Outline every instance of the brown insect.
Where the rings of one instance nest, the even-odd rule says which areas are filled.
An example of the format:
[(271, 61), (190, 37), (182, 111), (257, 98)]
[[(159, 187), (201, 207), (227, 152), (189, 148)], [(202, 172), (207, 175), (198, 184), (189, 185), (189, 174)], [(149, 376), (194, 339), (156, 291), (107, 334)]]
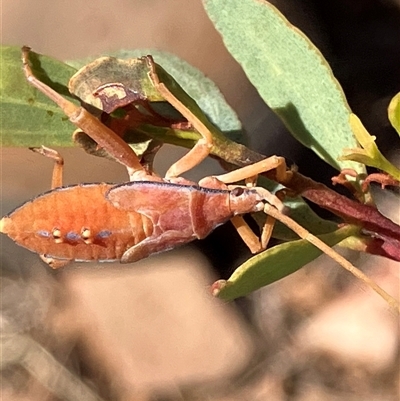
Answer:
[[(156, 87), (201, 132), (202, 137), (194, 147), (168, 170), (164, 179), (144, 169), (133, 150), (117, 135), (84, 109), (71, 103), (36, 78), (33, 74), (28, 63), (29, 48), (23, 48), (24, 71), (27, 79), (31, 84), (54, 100), (67, 114), (71, 121), (91, 137), (127, 168), (131, 181), (120, 185), (104, 184), (84, 184), (62, 187), (63, 160), (57, 152), (45, 147), (31, 149), (55, 161), (51, 190), (25, 203), (0, 220), (0, 231), (6, 234), (17, 243), (41, 255), (44, 260), (55, 268), (62, 266), (71, 261), (110, 261), (119, 260), (123, 263), (130, 263), (188, 242), (206, 237), (213, 229), (231, 219), (243, 239), (254, 254), (265, 249), (271, 234), (274, 219), (268, 216), (261, 240), (252, 232), (240, 215), (265, 209), (267, 202), (281, 211), (285, 208), (280, 200), (263, 188), (254, 186), (257, 174), (275, 168), (281, 176), (286, 175), (286, 166), (283, 158), (274, 156), (260, 162), (217, 177), (206, 177), (197, 184), (178, 176), (199, 164), (208, 155), (212, 145), (212, 136), (188, 109), (172, 96), (164, 85), (153, 76)], [(251, 186), (227, 185), (244, 179), (248, 180)]]
[(59, 267), (70, 261), (110, 261), (119, 260), (123, 263), (129, 263), (192, 241), (206, 237), (212, 230), (232, 218), (243, 238), (253, 252), (265, 249), (269, 234), (265, 234), (261, 243), (241, 219), (232, 216), (263, 210), (265, 199), (272, 200), (279, 208), (283, 208), (279, 200), (273, 199), (271, 194), (263, 188), (256, 187), (228, 186), (223, 183), (224, 176), (204, 178), (199, 184), (180, 179), (178, 184), (153, 176), (143, 176), (143, 181), (133, 181), (116, 185), (103, 183), (97, 184), (90, 183), (62, 187), (59, 178), (61, 178), (62, 158), (53, 150), (44, 147), (32, 149), (56, 160), (52, 190), (40, 195), (24, 204), (0, 220), (0, 230), (20, 245), (43, 256), (43, 259), (53, 267)]
[[(29, 48), (23, 47), (23, 61), (26, 78), (31, 84), (58, 104), (72, 122), (127, 168), (131, 182), (119, 184), (84, 184), (62, 187), (63, 159), (57, 152), (43, 146), (32, 150), (55, 160), (51, 190), (27, 202), (0, 220), (0, 231), (6, 234), (17, 243), (41, 255), (42, 259), (55, 269), (73, 261), (107, 261), (118, 260), (124, 263), (132, 262), (208, 235), (214, 228), (230, 219), (251, 251), (256, 253), (266, 248), (275, 220), (281, 221), (302, 238), (310, 242), (381, 295), (398, 314), (400, 308), (398, 302), (383, 290), (379, 286), (326, 244), (283, 213), (284, 207), (281, 201), (265, 189), (256, 186), (257, 174), (276, 168), (277, 181), (282, 182), (292, 173), (286, 170), (285, 160), (281, 157), (273, 156), (259, 162), (216, 177), (206, 177), (197, 184), (184, 179), (179, 176), (194, 167), (207, 157), (213, 145), (213, 138), (206, 126), (159, 81), (152, 58), (146, 57), (150, 69), (149, 77), (160, 94), (179, 111), (201, 135), (201, 138), (187, 154), (171, 166), (164, 179), (144, 168), (133, 150), (115, 133), (82, 107), (75, 106), (34, 76), (28, 62)], [(260, 238), (256, 237), (240, 215), (262, 210), (268, 215)], [(246, 186), (228, 184), (246, 180)]]

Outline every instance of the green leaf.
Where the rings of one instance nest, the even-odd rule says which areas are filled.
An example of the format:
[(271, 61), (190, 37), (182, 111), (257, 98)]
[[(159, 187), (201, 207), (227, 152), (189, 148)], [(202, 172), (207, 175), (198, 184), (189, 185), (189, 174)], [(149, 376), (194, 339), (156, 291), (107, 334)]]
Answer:
[[(52, 101), (35, 89), (27, 82), (22, 69), (21, 49), (17, 47), (1, 47), (0, 54), (0, 63), (2, 72), (0, 86), (0, 103), (2, 127), (1, 137), (3, 146), (38, 146), (45, 144), (52, 146), (71, 146), (74, 127), (68, 120), (60, 109)], [(68, 80), (74, 74), (75, 69), (61, 62), (46, 56), (31, 53), (32, 69), (38, 78), (64, 96), (72, 98), (67, 89)]]
[[(281, 244), (267, 250), (249, 259), (237, 269), (227, 281), (220, 280), (213, 284), (213, 294), (225, 300), (232, 300), (249, 294), (254, 291), (285, 277), (293, 273), (322, 254), (320, 250), (305, 240), (302, 239)], [(359, 231), (359, 228), (347, 225), (331, 233), (317, 236), (331, 247), (343, 240)]]
[(343, 160), (353, 160), (371, 167), (374, 167), (387, 173), (400, 182), (400, 170), (387, 160), (379, 150), (375, 142), (376, 137), (369, 134), (358, 117), (354, 114), (351, 114), (350, 121), (354, 134), (356, 137), (362, 148), (350, 149), (344, 149), (345, 153), (341, 158)]
[[(60, 110), (52, 101), (28, 84), (22, 71), (21, 50), (16, 47), (3, 47), (1, 53), (2, 73), (1, 84), (2, 140), (2, 146), (39, 146), (43, 144), (50, 146), (71, 146), (73, 126)], [(45, 56), (30, 53), (34, 75), (64, 96), (72, 98), (67, 88), (67, 84), (71, 76), (76, 72), (74, 68)], [(133, 142), (136, 151), (140, 146), (135, 134), (140, 134), (139, 142), (143, 141), (145, 151), (150, 138), (180, 146), (191, 148), (201, 136), (197, 132), (174, 129), (167, 127), (158, 127), (148, 124), (142, 124), (134, 135), (127, 138), (128, 143)], [(198, 91), (199, 102), (207, 90), (217, 99), (214, 105), (210, 102), (210, 110), (214, 110), (214, 118), (226, 128), (234, 131), (228, 131), (228, 135), (232, 138), (243, 140), (243, 133), (239, 130), (240, 124), (234, 113), (229, 107), (215, 86), (205, 78), (203, 84), (199, 85), (204, 91)], [(228, 163), (240, 166), (248, 164), (250, 160), (260, 160), (260, 156), (244, 146), (225, 138), (222, 134), (215, 140), (212, 154), (224, 160)], [(188, 67), (187, 72), (185, 85), (196, 75), (202, 74)], [(91, 144), (86, 139), (78, 141), (91, 153)], [(196, 83), (192, 82), (192, 92)]]
[(390, 121), (392, 125), (398, 133), (400, 136), (400, 93), (399, 93), (393, 97), (389, 105), (388, 110), (388, 116)]
[(287, 20), (277, 9), (266, 1), (254, 0), (204, 0), (205, 7), (211, 19), (222, 36), (227, 49), (240, 64), (250, 80), (257, 89), (264, 100), (280, 117), (291, 132), (301, 143), (310, 148), (325, 161), (337, 169), (352, 168), (360, 173), (364, 173), (364, 167), (357, 163), (337, 160), (343, 148), (356, 147), (357, 143), (352, 133), (349, 121), (350, 110), (341, 87), (334, 77), (330, 68), (320, 52), (305, 35), (292, 25)]
[[(1, 47), (1, 54), (2, 78), (0, 83), (2, 128), (2, 146), (38, 146), (45, 144), (52, 146), (71, 146), (73, 142), (71, 137), (74, 127), (60, 110), (52, 101), (28, 84), (22, 70), (21, 53), (20, 47)], [(245, 140), (240, 122), (235, 113), (227, 103), (215, 84), (198, 70), (177, 57), (164, 52), (153, 51), (157, 61), (166, 65), (166, 70), (171, 69), (174, 75), (179, 77), (178, 81), (200, 105), (211, 120), (233, 140), (244, 142)], [(33, 71), (38, 78), (64, 96), (73, 99), (68, 90), (68, 81), (77, 70), (73, 67), (48, 57), (31, 52), (30, 56)], [(123, 58), (130, 58), (149, 53), (149, 50), (136, 50), (134, 51), (121, 51), (113, 55)], [(183, 145), (190, 147), (200, 136), (191, 134), (189, 140), (183, 141)], [(164, 140), (171, 136), (170, 130), (156, 130), (156, 134), (161, 134)], [(78, 68), (90, 60), (69, 62)], [(145, 126), (142, 133), (148, 133)]]
[(159, 81), (164, 84), (171, 94), (192, 113), (212, 135), (213, 140), (218, 143), (219, 142), (225, 142), (225, 136), (220, 129), (211, 122), (207, 116), (202, 110), (194, 99), (189, 95), (186, 92), (179, 84), (164, 68), (157, 64), (156, 65), (156, 71)]

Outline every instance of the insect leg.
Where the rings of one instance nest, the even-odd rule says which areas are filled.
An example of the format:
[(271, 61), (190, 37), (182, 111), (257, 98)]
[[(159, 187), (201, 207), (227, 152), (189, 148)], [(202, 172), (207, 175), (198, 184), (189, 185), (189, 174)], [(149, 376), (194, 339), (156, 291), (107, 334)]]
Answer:
[(265, 222), (262, 230), (261, 239), (261, 249), (264, 250), (266, 249), (270, 239), (271, 239), (272, 234), (275, 223), (275, 218), (267, 214), (266, 222)]
[(189, 121), (202, 137), (189, 152), (171, 166), (164, 177), (168, 179), (180, 176), (185, 172), (193, 168), (199, 164), (209, 155), (213, 145), (213, 140), (212, 135), (208, 128), (197, 118), (195, 114), (173, 95), (164, 83), (160, 82), (159, 78), (155, 70), (155, 63), (149, 56), (148, 60), (151, 71), (150, 73), (150, 77), (154, 85), (164, 98)]
[(266, 222), (264, 224), (260, 238), (255, 234), (243, 218), (242, 216), (233, 216), (230, 220), (238, 233), (249, 249), (254, 254), (266, 249), (272, 234), (275, 222), (275, 218), (267, 214)]
[[(200, 181), (199, 185), (207, 186), (207, 181), (213, 179), (226, 184), (245, 180), (246, 184), (254, 188), (260, 195), (260, 197), (275, 207), (281, 212), (285, 211), (285, 207), (279, 198), (272, 194), (264, 188), (255, 186), (258, 174), (273, 169), (277, 170), (277, 176), (278, 180), (283, 180), (286, 176), (286, 163), (284, 157), (272, 156), (259, 162), (246, 166), (225, 174), (214, 177), (207, 177)], [(234, 217), (231, 220), (237, 231), (252, 253), (256, 253), (262, 250), (266, 249), (268, 243), (271, 237), (275, 221), (274, 218), (267, 214), (267, 218), (262, 230), (261, 240), (254, 234), (243, 218)], [(232, 190), (238, 185), (228, 185), (228, 189)]]
[[(51, 184), (51, 190), (62, 186), (63, 179), (63, 175), (64, 159), (56, 150), (46, 147), (42, 145), (41, 147), (34, 147), (28, 148), (36, 153), (54, 160), (54, 165)], [(39, 255), (41, 259), (53, 269), (57, 269), (62, 267), (70, 263), (70, 260), (65, 260), (57, 259), (43, 255)]]
[(160, 235), (156, 235), (145, 239), (137, 244), (128, 249), (121, 257), (121, 263), (132, 263), (147, 257), (151, 255), (171, 249), (195, 239), (195, 235), (192, 238), (185, 233), (178, 231), (166, 231)]
[(272, 156), (256, 163), (237, 169), (222, 175), (216, 176), (217, 179), (225, 183), (232, 183), (237, 182), (251, 178), (254, 180), (253, 176), (256, 176), (261, 173), (275, 169), (278, 182), (284, 181), (287, 174), (291, 174), (286, 171), (286, 163), (283, 157), (276, 156)]
[(266, 249), (268, 244), (271, 237), (275, 222), (275, 219), (269, 215), (267, 215), (267, 218), (262, 230), (262, 233), (260, 238), (253, 232), (242, 216), (235, 216), (230, 220), (245, 244), (250, 250), (254, 254)]
[(56, 103), (68, 117), (72, 123), (82, 130), (102, 147), (107, 150), (110, 154), (122, 164), (126, 166), (130, 175), (134, 172), (139, 171), (144, 171), (137, 156), (125, 141), (110, 129), (103, 124), (95, 117), (83, 108), (77, 106), (63, 97), (51, 88), (35, 77), (29, 63), (29, 57), (30, 47), (22, 47), (22, 58), (25, 76), (29, 83)]
[(253, 254), (257, 253), (264, 249), (260, 240), (254, 233), (245, 221), (242, 216), (235, 216), (230, 220), (240, 236), (244, 242)]
[[(240, 236), (253, 254), (265, 249), (266, 249), (268, 243), (271, 236), (275, 220), (268, 215), (262, 231), (261, 239), (259, 239), (241, 216), (237, 215), (231, 218), (232, 223)], [(234, 185), (227, 185), (219, 180), (215, 177), (206, 177), (200, 181), (199, 185), (206, 188), (226, 190), (233, 190), (238, 187), (247, 188), (246, 186)], [(264, 188), (258, 187), (252, 187), (260, 196), (260, 200), (265, 200), (274, 205), (278, 210), (283, 210), (286, 208), (279, 199)]]
[[(255, 184), (257, 175), (264, 172), (274, 169), (276, 169), (277, 181), (284, 181), (288, 173), (286, 170), (286, 163), (284, 157), (272, 156), (268, 158), (253, 164), (216, 177), (216, 178), (225, 183), (241, 181), (246, 179), (246, 183)], [(260, 245), (261, 249), (266, 249), (268, 243), (272, 235), (273, 228), (275, 223), (275, 218), (267, 214), (267, 218), (262, 230)], [(277, 208), (281, 213), (286, 209), (280, 200), (280, 199), (265, 189), (260, 187), (254, 187), (266, 201)]]
[(57, 188), (62, 186), (63, 178), (63, 172), (64, 160), (60, 154), (56, 151), (42, 145), (41, 147), (34, 147), (28, 148), (36, 153), (38, 153), (46, 157), (53, 159), (55, 162), (52, 175), (51, 189)]
[(53, 269), (55, 269), (55, 270), (65, 266), (70, 263), (71, 263), (71, 260), (65, 260), (57, 259), (45, 256), (46, 255), (39, 255), (40, 258)]
[(289, 217), (281, 213), (269, 204), (265, 204), (264, 212), (265, 212), (284, 224), (297, 234), (301, 238), (309, 242), (338, 263), (345, 269), (361, 280), (388, 302), (391, 307), (396, 313), (400, 313), (400, 307), (399, 302), (387, 293), (371, 279), (347, 260), (343, 256), (339, 254), (332, 248), (319, 239)]

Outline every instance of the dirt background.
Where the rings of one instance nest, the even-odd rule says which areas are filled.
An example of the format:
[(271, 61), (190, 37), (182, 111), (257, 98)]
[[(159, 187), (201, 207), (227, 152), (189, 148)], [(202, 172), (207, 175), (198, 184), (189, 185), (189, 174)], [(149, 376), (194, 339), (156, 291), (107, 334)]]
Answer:
[[(2, 298), (2, 400), (231, 400), (310, 401), (363, 400), (396, 401), (399, 395), (398, 373), (399, 353), (398, 321), (379, 298), (323, 257), (292, 276), (261, 291), (239, 304), (225, 304), (209, 296), (208, 285), (221, 276), (210, 265), (211, 257), (190, 246), (148, 259), (128, 267), (75, 265), (60, 271), (52, 272), (33, 255), (1, 236)], [(2, 44), (29, 45), (36, 51), (64, 60), (86, 57), (120, 49), (155, 48), (172, 52), (199, 68), (216, 82), (251, 134), (251, 144), (256, 150), (284, 153), (302, 167), (292, 141), (259, 98), (239, 67), (225, 50), (221, 40), (208, 19), (199, 0), (127, 1), (88, 2), (55, 0), (30, 2), (1, 0)], [(1, 149), (1, 215), (49, 188), (51, 169), (50, 162), (24, 149)], [(126, 179), (125, 169), (113, 163), (87, 156), (77, 149), (62, 149), (65, 160), (65, 183), (109, 181), (117, 183)], [(294, 23), (302, 24), (317, 44), (333, 55), (335, 47), (329, 39), (325, 25), (317, 22), (318, 9), (309, 2), (281, 2), (281, 8)], [(392, 295), (399, 295), (398, 263), (348, 252), (346, 256), (357, 266), (361, 266)], [(399, 15), (399, 2), (352, 2), (341, 16), (344, 22), (350, 14), (376, 7), (389, 8), (389, 15)], [(157, 158), (156, 167), (160, 174), (185, 151), (166, 146)], [(217, 162), (207, 161), (189, 178), (197, 178), (221, 171)], [(390, 93), (383, 91), (375, 98), (367, 97), (376, 116)], [(392, 35), (382, 27), (387, 57), (395, 61), (399, 54), (390, 47)], [(374, 73), (382, 81), (392, 72), (381, 59), (383, 71)], [(394, 217), (398, 217), (398, 201), (395, 197), (395, 206), (389, 206)], [(279, 135), (260, 136), (256, 133), (279, 130)], [(228, 254), (234, 251), (232, 245), (218, 251)], [(239, 264), (243, 254), (231, 263), (230, 270)], [(355, 73), (338, 69), (345, 77)], [(337, 1), (344, 8), (351, 3)], [(376, 12), (377, 27), (382, 22)]]

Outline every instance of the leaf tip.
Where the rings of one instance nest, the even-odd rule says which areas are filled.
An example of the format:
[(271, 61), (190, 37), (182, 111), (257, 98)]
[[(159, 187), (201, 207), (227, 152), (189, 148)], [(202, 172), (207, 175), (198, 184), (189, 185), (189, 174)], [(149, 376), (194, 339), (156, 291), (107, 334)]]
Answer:
[(219, 297), (221, 291), (226, 287), (227, 283), (227, 281), (225, 280), (217, 280), (217, 281), (213, 283), (210, 289), (211, 293), (213, 297)]

